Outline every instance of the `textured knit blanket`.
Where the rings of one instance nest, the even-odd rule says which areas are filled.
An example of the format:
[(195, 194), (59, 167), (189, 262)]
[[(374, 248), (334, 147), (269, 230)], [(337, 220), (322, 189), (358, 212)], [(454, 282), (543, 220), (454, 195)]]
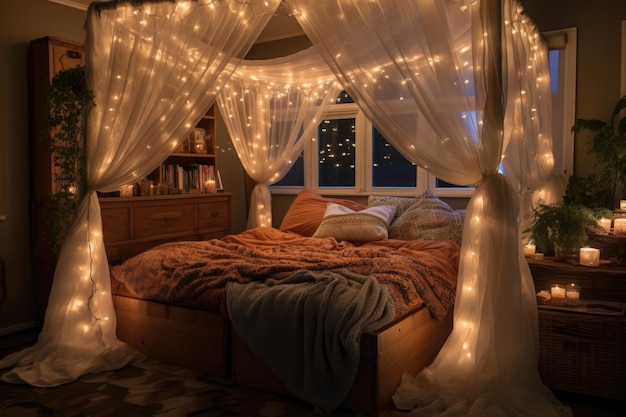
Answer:
[(111, 269), (112, 277), (116, 284), (124, 287), (126, 295), (160, 302), (193, 305), (194, 300), (202, 300), (204, 295), (209, 291), (225, 287), (228, 282), (245, 283), (273, 278), (284, 278), (299, 270), (317, 271), (347, 269), (357, 274), (374, 277), (381, 284), (387, 285), (395, 303), (397, 315), (402, 315), (425, 304), (436, 319), (443, 319), (454, 302), (459, 249), (455, 243), (448, 241), (398, 241), (388, 240), (356, 246), (345, 242), (338, 242), (331, 238), (309, 238), (268, 228), (258, 228), (218, 240), (168, 243), (142, 253)]
[(358, 274), (345, 269), (315, 271), (300, 270), (283, 279), (268, 279), (262, 282), (243, 284), (232, 282), (227, 285), (227, 298), (228, 308), (234, 329), (256, 355), (283, 383), (297, 397), (304, 401), (317, 406), (326, 412), (331, 412), (343, 402), (353, 385), (359, 365), (361, 334), (376, 330), (391, 322), (395, 314), (394, 304), (387, 287), (380, 285), (376, 279)]

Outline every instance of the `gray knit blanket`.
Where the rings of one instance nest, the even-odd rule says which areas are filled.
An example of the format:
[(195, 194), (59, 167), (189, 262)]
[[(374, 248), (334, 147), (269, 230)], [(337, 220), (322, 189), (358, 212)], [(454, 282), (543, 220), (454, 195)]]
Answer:
[(351, 390), (357, 373), (360, 355), (360, 338), (363, 333), (377, 330), (392, 321), (395, 315), (394, 301), (386, 286), (379, 283), (376, 279), (341, 268), (321, 271), (299, 270), (285, 278), (245, 283), (229, 282), (226, 289), (229, 314), (236, 332), (257, 356), (283, 383), (295, 396), (328, 412), (335, 410), (343, 401)]

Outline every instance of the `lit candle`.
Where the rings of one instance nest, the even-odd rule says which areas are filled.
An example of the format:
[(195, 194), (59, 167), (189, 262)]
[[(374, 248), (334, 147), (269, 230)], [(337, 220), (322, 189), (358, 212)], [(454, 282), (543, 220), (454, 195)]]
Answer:
[(612, 220), (608, 218), (601, 218), (597, 220), (598, 225), (603, 229), (602, 235), (603, 234), (609, 234), (611, 227)]
[(580, 256), (579, 260), (581, 265), (590, 266), (598, 266), (600, 257), (600, 250), (595, 248), (584, 247), (580, 249)]
[(133, 192), (134, 186), (132, 185), (125, 185), (121, 187), (120, 192), (120, 196), (123, 197), (131, 197), (133, 196)]
[(626, 200), (620, 200), (620, 209), (626, 209)]
[(562, 287), (558, 285), (553, 285), (551, 288), (551, 301), (554, 303), (564, 303), (565, 299), (565, 288)]
[(580, 288), (576, 285), (572, 283), (565, 288), (565, 304), (568, 306), (576, 307), (579, 303), (580, 299)]
[(626, 218), (615, 218), (613, 222), (614, 235), (617, 236), (626, 236)]
[(525, 257), (533, 257), (535, 253), (536, 247), (534, 244), (529, 243), (524, 246), (524, 253)]
[(216, 193), (216, 181), (211, 179), (210, 179), (205, 182), (206, 187), (206, 192), (211, 193)]

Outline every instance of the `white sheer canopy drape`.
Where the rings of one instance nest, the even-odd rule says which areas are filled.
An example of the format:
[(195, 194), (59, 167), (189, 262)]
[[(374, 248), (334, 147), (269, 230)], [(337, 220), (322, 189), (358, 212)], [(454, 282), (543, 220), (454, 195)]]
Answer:
[[(417, 376), (407, 376), (393, 398), (398, 406), (426, 415), (455, 415), (554, 416), (567, 413), (540, 381), (536, 367), (537, 351), (536, 308), (532, 280), (522, 254), (520, 236), (520, 200), (547, 181), (552, 163), (545, 49), (515, 0), (289, 0), (298, 20), (329, 68), (386, 139), (407, 158), (454, 184), (479, 184), (467, 208), (453, 330), (433, 364)], [(149, 173), (176, 146), (176, 142), (204, 113), (277, 6), (278, 1), (184, 1), (105, 2), (88, 10), (87, 49), (89, 82), (95, 94), (96, 107), (89, 116), (87, 144), (87, 192), (59, 258), (43, 330), (36, 345), (1, 360), (0, 367), (16, 366), (2, 377), (5, 381), (47, 385), (65, 383), (87, 372), (114, 369), (130, 361), (136, 354), (115, 338), (115, 317), (110, 294), (109, 272), (101, 232), (101, 216), (96, 191), (112, 191)], [(230, 135), (246, 138), (238, 152), (251, 176), (260, 184), (256, 203), (266, 204), (268, 197), (263, 190), (289, 167), (278, 166), (295, 158), (298, 141), (311, 137), (314, 124), (287, 118), (290, 106), (275, 108), (269, 119), (245, 132), (243, 128), (263, 107), (228, 105), (237, 90), (240, 100), (252, 92), (250, 102), (269, 109), (284, 98), (303, 99), (317, 88), (298, 81), (299, 88), (285, 90), (289, 79), (276, 88), (268, 82), (279, 75), (269, 74), (252, 88), (234, 87), (224, 98), (224, 110), (238, 120)], [(288, 119), (281, 142), (271, 140), (283, 121)], [(256, 211), (253, 221), (268, 224), (267, 211)], [(261, 87), (277, 90), (267, 103)], [(504, 155), (505, 176), (498, 173)], [(270, 142), (255, 142), (258, 137)]]
[(137, 355), (115, 336), (116, 318), (111, 299), (109, 270), (103, 242), (99, 201), (96, 192), (115, 190), (148, 174), (177, 146), (177, 142), (200, 118), (210, 106), (219, 90), (234, 68), (233, 64), (244, 56), (279, 4), (278, 0), (261, 2), (153, 1), (95, 3), (88, 9), (86, 47), (88, 83), (95, 96), (95, 106), (88, 116), (86, 192), (75, 221), (61, 250), (42, 332), (34, 346), (6, 357), (0, 362), (0, 368), (15, 366), (1, 377), (6, 381), (27, 383), (38, 386), (50, 386), (72, 381), (82, 374), (120, 368)]
[[(443, 1), (439, 0), (400, 1), (318, 0), (289, 0), (295, 15), (309, 38), (337, 75), (344, 87), (388, 141), (408, 159), (429, 170), (446, 181), (462, 185), (479, 184), (467, 208), (455, 305), (453, 331), (432, 365), (415, 377), (407, 375), (393, 397), (397, 407), (411, 409), (415, 415), (478, 416), (568, 415), (569, 410), (563, 408), (540, 380), (537, 369), (537, 317), (533, 283), (521, 249), (520, 221), (521, 189), (537, 187), (548, 180), (553, 165), (549, 124), (549, 96), (545, 50), (537, 33), (514, 0)], [(508, 178), (498, 173), (503, 156), (508, 149)], [(517, 156), (518, 151), (531, 156)]]
[(218, 104), (238, 156), (246, 172), (256, 183), (251, 196), (247, 227), (272, 226), (270, 185), (280, 180), (289, 170), (302, 151), (306, 141), (315, 139), (318, 125), (341, 89), (334, 74), (314, 48), (309, 49), (281, 58), (257, 61), (247, 60), (242, 62), (217, 97)]

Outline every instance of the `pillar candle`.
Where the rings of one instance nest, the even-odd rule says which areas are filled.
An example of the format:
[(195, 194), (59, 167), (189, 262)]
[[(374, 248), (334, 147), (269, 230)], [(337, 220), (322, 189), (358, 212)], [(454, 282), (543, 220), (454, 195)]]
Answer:
[(580, 256), (579, 260), (581, 265), (590, 266), (598, 266), (600, 257), (600, 249), (585, 247), (580, 249)]
[(613, 222), (614, 230), (614, 235), (617, 236), (626, 236), (626, 218), (615, 218)]
[(536, 247), (534, 244), (529, 244), (531, 243), (524, 245), (524, 255), (527, 257), (533, 257), (535, 253)]
[(561, 286), (557, 285), (553, 285), (551, 288), (551, 302), (556, 304), (560, 304), (564, 303), (565, 299), (565, 290), (566, 289)]
[(609, 234), (611, 228), (612, 220), (608, 218), (600, 218), (602, 219), (598, 219), (597, 222), (600, 227), (602, 227), (603, 231), (602, 234)]
[(624, 209), (626, 209), (626, 200), (620, 200), (620, 206), (619, 208), (623, 210)]

